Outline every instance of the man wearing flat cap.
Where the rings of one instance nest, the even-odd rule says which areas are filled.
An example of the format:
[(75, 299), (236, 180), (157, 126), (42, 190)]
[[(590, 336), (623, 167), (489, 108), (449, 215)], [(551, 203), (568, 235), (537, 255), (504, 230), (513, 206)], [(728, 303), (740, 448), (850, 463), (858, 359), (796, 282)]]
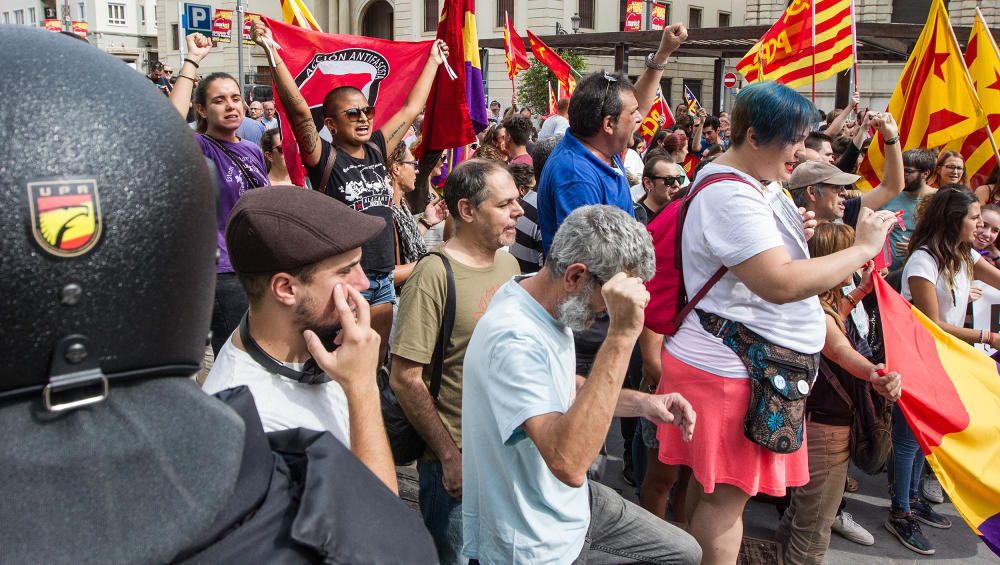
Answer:
[(380, 341), (378, 334), (371, 329), (369, 307), (359, 292), (369, 287), (361, 265), (362, 245), (382, 232), (385, 220), (360, 213), (321, 193), (292, 187), (277, 187), (249, 192), (238, 201), (228, 220), (225, 237), (232, 265), (248, 297), (250, 309), (218, 354), (203, 387), (209, 394), (239, 386), (248, 387), (254, 398), (265, 432), (299, 428), (327, 431), (343, 443), (394, 491), (396, 487), (395, 470), (382, 421), (375, 375)]

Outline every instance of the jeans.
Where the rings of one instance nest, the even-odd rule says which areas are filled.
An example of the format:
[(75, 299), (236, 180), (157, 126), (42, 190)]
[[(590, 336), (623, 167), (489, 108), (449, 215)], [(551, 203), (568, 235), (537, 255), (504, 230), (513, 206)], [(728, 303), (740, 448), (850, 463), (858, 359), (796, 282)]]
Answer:
[(217, 356), (219, 351), (239, 324), (248, 307), (248, 301), (244, 290), (235, 273), (218, 273), (217, 278), (211, 324), (211, 343), (213, 354)]
[(394, 276), (392, 272), (384, 273), (370, 272), (366, 274), (369, 280), (369, 288), (361, 293), (362, 297), (372, 306), (389, 303), (393, 303), (397, 300), (394, 285)]
[(910, 499), (916, 499), (919, 495), (919, 487), (925, 458), (915, 438), (898, 405), (893, 407), (892, 422), (892, 445), (893, 453), (890, 480), (891, 511), (899, 513), (906, 513), (910, 511), (909, 503)]
[(696, 564), (700, 562), (702, 553), (699, 545), (689, 534), (623, 498), (613, 490), (592, 480), (589, 484), (590, 495), (591, 521), (582, 551), (574, 563), (579, 564), (616, 564), (633, 563), (678, 564)]
[(419, 506), (424, 522), (434, 541), (441, 565), (465, 564), (468, 560), (462, 557), (463, 533), (461, 500), (452, 498), (447, 492), (443, 484), (443, 468), (439, 461), (428, 462), (418, 461), (417, 466), (419, 478)]
[(820, 565), (829, 546), (832, 526), (842, 501), (848, 466), (850, 433), (850, 426), (834, 426), (808, 421), (806, 430), (810, 481), (805, 485), (794, 490), (791, 496), (791, 504), (785, 512), (777, 530), (776, 538), (784, 548), (784, 562), (790, 565), (809, 564)]

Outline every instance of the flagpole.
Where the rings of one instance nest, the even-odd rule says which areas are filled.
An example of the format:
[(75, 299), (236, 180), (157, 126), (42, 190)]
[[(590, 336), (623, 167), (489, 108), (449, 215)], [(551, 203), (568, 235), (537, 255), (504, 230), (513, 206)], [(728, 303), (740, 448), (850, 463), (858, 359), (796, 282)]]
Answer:
[[(960, 63), (963, 70), (964, 74), (973, 93), (976, 97), (976, 101), (979, 102), (981, 109), (982, 105), (978, 98), (973, 80), (963, 57), (959, 57)], [(988, 119), (985, 128), (987, 132), (987, 138), (989, 139), (994, 150), (994, 154), (998, 157), (998, 163), (1000, 163), (1000, 154), (998, 151), (996, 143), (993, 137)], [(959, 48), (960, 46), (949, 18), (948, 23), (949, 31), (953, 40), (956, 51), (961, 52)], [(977, 14), (981, 17), (977, 7)], [(984, 113), (985, 118), (985, 108), (983, 108)], [(992, 44), (992, 37), (990, 39)], [(985, 23), (985, 19), (982, 21)]]
[(855, 0), (851, 0), (850, 5), (851, 28), (852, 40), (852, 48), (853, 62), (851, 71), (850, 90), (849, 96), (853, 96), (854, 92), (859, 90), (858, 85), (858, 55), (857, 44)]
[(814, 105), (816, 101), (816, 26), (815, 22), (816, 16), (815, 6), (816, 0), (810, 0), (811, 14), (811, 19), (812, 57), (811, 55), (812, 63), (812, 101)]

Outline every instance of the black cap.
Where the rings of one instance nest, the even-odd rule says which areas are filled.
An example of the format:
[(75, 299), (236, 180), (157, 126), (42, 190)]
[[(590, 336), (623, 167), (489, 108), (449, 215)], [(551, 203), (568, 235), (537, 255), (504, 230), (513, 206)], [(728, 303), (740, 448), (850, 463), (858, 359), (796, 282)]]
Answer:
[(270, 273), (293, 270), (360, 247), (385, 230), (385, 220), (358, 212), (331, 197), (316, 191), (295, 187), (262, 187), (249, 191), (240, 197), (227, 222), (225, 237), (230, 260), (236, 272), (249, 274)]

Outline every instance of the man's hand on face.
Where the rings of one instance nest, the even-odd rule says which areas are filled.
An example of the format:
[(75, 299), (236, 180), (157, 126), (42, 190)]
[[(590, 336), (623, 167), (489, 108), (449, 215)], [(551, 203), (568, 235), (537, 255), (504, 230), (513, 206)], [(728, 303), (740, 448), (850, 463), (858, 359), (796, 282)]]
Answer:
[[(375, 376), (378, 364), (380, 338), (378, 333), (371, 328), (369, 305), (357, 290), (347, 284), (338, 284), (333, 290), (333, 300), (342, 327), (334, 342), (339, 346), (334, 352), (327, 351), (319, 337), (311, 330), (304, 330), (303, 335), (310, 353), (317, 363), (331, 379), (339, 383), (347, 394), (376, 386)], [(352, 312), (351, 303), (356, 309)]]

